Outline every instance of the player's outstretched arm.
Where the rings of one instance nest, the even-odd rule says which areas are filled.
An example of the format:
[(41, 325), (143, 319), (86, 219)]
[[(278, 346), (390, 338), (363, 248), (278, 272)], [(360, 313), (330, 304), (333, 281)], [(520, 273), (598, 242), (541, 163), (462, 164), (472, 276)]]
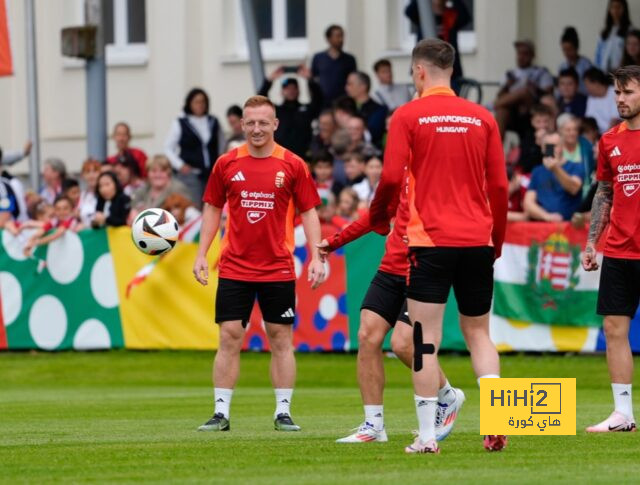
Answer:
[(202, 222), (197, 256), (194, 264), (193, 271), (195, 277), (198, 282), (204, 286), (208, 285), (208, 269), (207, 254), (211, 244), (219, 228), (222, 209), (209, 204), (205, 202), (202, 215)]
[(376, 227), (372, 226), (370, 220), (368, 211), (359, 218), (351, 223), (342, 230), (337, 232), (327, 239), (323, 239), (318, 246), (321, 256), (327, 256), (330, 252), (334, 251), (347, 244), (373, 231), (386, 234), (388, 231), (388, 222), (380, 226)]
[(321, 255), (318, 247), (321, 240), (321, 228), (319, 218), (316, 209), (312, 208), (300, 214), (305, 235), (312, 254), (310, 263), (308, 269), (308, 279), (311, 283), (312, 289), (317, 288), (320, 284), (324, 282), (325, 277), (324, 256)]
[(612, 182), (606, 181), (599, 181), (595, 196), (593, 200), (591, 214), (591, 219), (587, 243), (583, 256), (582, 261), (583, 266), (586, 271), (592, 271), (598, 269), (598, 264), (596, 260), (596, 251), (595, 247), (599, 239), (610, 221), (610, 216), (613, 200), (613, 187)]

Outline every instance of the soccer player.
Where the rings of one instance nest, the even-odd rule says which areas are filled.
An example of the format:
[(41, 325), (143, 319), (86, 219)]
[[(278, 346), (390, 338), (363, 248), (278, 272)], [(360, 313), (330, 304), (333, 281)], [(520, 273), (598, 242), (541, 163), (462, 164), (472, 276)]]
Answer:
[(214, 360), (213, 375), (215, 408), (213, 417), (197, 429), (204, 431), (226, 431), (230, 429), (229, 412), (232, 395), (239, 373), (240, 353), (247, 324), (256, 297), (265, 321), (265, 329), (271, 348), (271, 379), (275, 390), (276, 408), (274, 415), (275, 430), (298, 431), (299, 427), (291, 420), (290, 407), (296, 374), (296, 367), (292, 339), (292, 329), (295, 313), (295, 271), (293, 257), (293, 219), (297, 209), (312, 253), (308, 269), (308, 278), (314, 289), (323, 282), (325, 275), (324, 262), (316, 247), (321, 239), (320, 224), (315, 207), (321, 203), (307, 166), (299, 157), (274, 142), (274, 133), (278, 126), (274, 104), (264, 96), (252, 96), (244, 105), (242, 124), (247, 143), (224, 154), (216, 162), (203, 197), (205, 203), (199, 248), (193, 271), (197, 280), (204, 286), (208, 283), (207, 252), (219, 227), (222, 208), (227, 202), (229, 211), (219, 266), (219, 275), (216, 299), (216, 323), (220, 324), (220, 344)]
[[(449, 85), (455, 53), (451, 45), (438, 39), (424, 39), (412, 51), (412, 77), (420, 98), (399, 108), (391, 119), (382, 177), (370, 209), (371, 222), (375, 226), (384, 221), (390, 208), (397, 205), (405, 167), (409, 167), (409, 221), (407, 230), (410, 252), (409, 282), (407, 291), (409, 316), (413, 324), (414, 348), (413, 378), (419, 433), (414, 442), (404, 450), (408, 453), (439, 453), (435, 425), (438, 396), (438, 350), (441, 341), (443, 315), (449, 291), (453, 287), (460, 312), (460, 325), (472, 358), (473, 369), (479, 378), (499, 377), (499, 356), (489, 336), (489, 317), (493, 288), (493, 262), (500, 255), (506, 226), (508, 185), (502, 145), (496, 121), (485, 108), (455, 96)], [(506, 436), (485, 437), (485, 447), (489, 449), (503, 448)]]
[[(385, 380), (382, 350), (384, 339), (389, 330), (393, 329), (391, 341), (393, 351), (408, 368), (412, 367), (413, 349), (412, 336), (413, 332), (408, 316), (406, 301), (406, 281), (408, 270), (408, 247), (405, 241), (409, 212), (406, 197), (406, 191), (402, 191), (393, 228), (385, 243), (385, 253), (361, 305), (361, 315), (358, 336), (358, 381), (364, 406), (365, 420), (352, 435), (336, 440), (340, 443), (387, 442), (387, 437), (384, 425), (383, 394)], [(463, 391), (452, 387), (444, 374), (440, 370), (440, 388), (438, 392), (438, 406), (436, 419), (437, 439), (442, 440), (450, 434), (465, 398)], [(365, 215), (320, 244), (321, 253), (335, 250), (373, 230), (382, 234), (388, 232), (388, 222), (376, 228), (371, 226), (368, 212)]]
[(604, 254), (600, 278), (597, 313), (604, 316), (603, 328), (606, 340), (606, 353), (615, 407), (611, 415), (602, 422), (587, 428), (587, 432), (600, 432), (637, 431), (632, 406), (632, 386), (633, 360), (628, 338), (631, 318), (635, 315), (640, 299), (640, 166), (638, 155), (640, 147), (640, 67), (633, 65), (617, 69), (613, 75), (616, 101), (619, 115), (624, 121), (605, 133), (599, 143), (599, 157), (597, 165), (598, 186), (593, 202), (588, 240), (582, 261), (585, 270), (592, 271), (599, 267), (596, 257), (596, 244), (601, 236), (605, 233)]

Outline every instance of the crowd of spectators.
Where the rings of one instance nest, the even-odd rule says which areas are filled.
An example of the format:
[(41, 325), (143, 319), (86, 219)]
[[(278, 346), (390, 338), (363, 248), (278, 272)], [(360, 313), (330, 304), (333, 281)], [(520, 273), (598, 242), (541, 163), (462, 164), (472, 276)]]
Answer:
[[(640, 62), (640, 32), (630, 25), (627, 0), (610, 0), (593, 62), (581, 52), (578, 31), (569, 25), (559, 36), (559, 48), (565, 58), (555, 71), (535, 63), (535, 43), (525, 39), (515, 41), (515, 67), (506, 72), (498, 93), (491, 106), (503, 136), (510, 184), (510, 221), (569, 221), (584, 224), (595, 188), (594, 177), (599, 136), (619, 121), (609, 74), (618, 67)], [(9, 175), (10, 166), (29, 154), (32, 145), (28, 144), (20, 151), (0, 153), (0, 226), (16, 235), (28, 228), (33, 231), (26, 245), (27, 251), (60, 237), (66, 231), (130, 224), (138, 213), (148, 207), (163, 207), (173, 213), (181, 225), (198, 219), (204, 187), (218, 156), (244, 143), (241, 107), (233, 104), (226, 112), (226, 133), (220, 120), (210, 113), (208, 93), (196, 87), (187, 93), (181, 114), (170, 125), (162, 153), (149, 157), (144, 151), (130, 145), (132, 134), (128, 123), (118, 122), (112, 130), (115, 153), (103, 161), (88, 159), (83, 164), (79, 178), (70, 177), (62, 160), (50, 157), (43, 162), (41, 189), (26, 192), (18, 179)], [(377, 82), (374, 90), (370, 75), (358, 65), (355, 57), (343, 50), (345, 31), (336, 24), (325, 29), (327, 49), (314, 55), (310, 66), (280, 66), (268, 75), (258, 93), (269, 97), (277, 84), (282, 100), (275, 108), (280, 122), (275, 141), (307, 160), (323, 204), (319, 212), (324, 223), (340, 228), (361, 216), (373, 198), (383, 168), (387, 126), (394, 110), (411, 100), (414, 90), (406, 84), (395, 84), (391, 61), (379, 58), (370, 69)], [(470, 15), (461, 2), (434, 2), (439, 36), (451, 40)], [(300, 102), (300, 80), (306, 83), (310, 101)], [(406, 14), (417, 22), (415, 1), (410, 3)]]

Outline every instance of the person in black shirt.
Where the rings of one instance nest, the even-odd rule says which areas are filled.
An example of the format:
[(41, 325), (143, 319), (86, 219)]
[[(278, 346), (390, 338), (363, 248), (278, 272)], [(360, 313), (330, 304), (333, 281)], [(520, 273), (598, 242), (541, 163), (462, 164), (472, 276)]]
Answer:
[(335, 99), (345, 94), (345, 86), (348, 75), (352, 72), (357, 70), (356, 60), (354, 56), (343, 51), (344, 37), (344, 32), (343, 28), (337, 25), (330, 25), (325, 32), (325, 37), (329, 45), (327, 50), (315, 54), (312, 60), (311, 67), (312, 76), (317, 81), (321, 88), (323, 95), (324, 107), (330, 107)]
[(559, 95), (557, 99), (558, 106), (561, 113), (570, 113), (579, 118), (583, 118), (586, 110), (587, 97), (579, 92), (579, 77), (577, 71), (571, 67), (560, 71), (558, 79), (558, 89)]
[(371, 140), (376, 146), (380, 146), (385, 129), (387, 111), (386, 107), (375, 102), (369, 95), (371, 84), (370, 78), (365, 72), (357, 71), (350, 74), (347, 80), (346, 89), (348, 95), (355, 101), (358, 112), (365, 120), (372, 139)]
[[(300, 66), (297, 73), (300, 76), (307, 79), (310, 96), (310, 104), (302, 104), (299, 100), (300, 91), (297, 79), (293, 77), (284, 78), (281, 84), (283, 103), (276, 106), (276, 116), (280, 122), (275, 135), (275, 141), (299, 156), (304, 157), (309, 149), (312, 136), (312, 122), (320, 113), (322, 106), (322, 93), (319, 85), (312, 79), (310, 70), (305, 66)], [(273, 82), (284, 74), (284, 65), (272, 73), (264, 82), (258, 93), (260, 95), (267, 96), (272, 86)]]

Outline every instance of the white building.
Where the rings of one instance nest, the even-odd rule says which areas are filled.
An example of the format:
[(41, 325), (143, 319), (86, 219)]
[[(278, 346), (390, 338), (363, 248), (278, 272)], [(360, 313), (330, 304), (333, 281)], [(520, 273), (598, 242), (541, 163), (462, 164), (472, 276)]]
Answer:
[[(108, 49), (108, 126), (125, 119), (133, 129), (133, 144), (152, 154), (160, 152), (170, 123), (179, 113), (186, 93), (193, 86), (203, 87), (211, 95), (212, 112), (224, 122), (225, 109), (232, 104), (240, 104), (254, 92), (248, 59), (239, 0), (111, 0), (113, 18), (113, 31)], [(278, 65), (310, 62), (312, 54), (325, 48), (324, 29), (333, 22), (344, 26), (347, 34), (345, 49), (356, 56), (359, 68), (369, 72), (376, 59), (387, 57), (392, 60), (397, 82), (409, 82), (409, 54), (414, 42), (409, 23), (402, 13), (408, 0), (259, 0), (264, 7), (259, 19), (271, 34), (271, 39), (262, 41), (267, 74)], [(515, 64), (513, 42), (516, 38), (531, 38), (538, 49), (537, 61), (555, 73), (561, 60), (559, 38), (565, 25), (575, 25), (580, 35), (582, 53), (592, 59), (600, 29), (604, 22), (607, 0), (475, 0), (473, 31), (465, 32), (461, 41), (462, 61), (466, 76), (482, 81), (500, 81), (505, 70)], [(60, 30), (64, 27), (83, 24), (83, 0), (36, 0), (37, 61), (40, 117), (41, 157), (58, 156), (64, 159), (71, 171), (77, 171), (86, 154), (85, 125), (85, 74), (82, 61), (61, 57)], [(28, 137), (27, 120), (24, 1), (8, 0), (9, 24), (15, 75), (0, 79), (0, 146), (9, 149), (20, 148)], [(640, 0), (630, 0), (633, 25), (640, 25)], [(27, 173), (28, 163), (24, 161), (14, 168), (14, 173)], [(272, 95), (278, 96), (275, 86)]]

